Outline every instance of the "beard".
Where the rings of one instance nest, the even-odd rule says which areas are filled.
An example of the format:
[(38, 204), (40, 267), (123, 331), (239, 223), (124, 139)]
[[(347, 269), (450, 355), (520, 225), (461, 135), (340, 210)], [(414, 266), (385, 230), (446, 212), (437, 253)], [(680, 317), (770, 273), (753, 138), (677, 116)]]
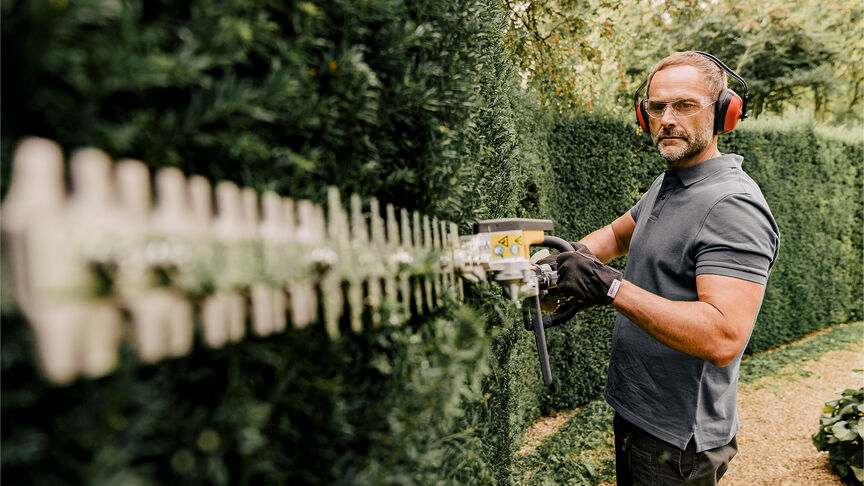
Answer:
[[(662, 128), (652, 135), (653, 143), (667, 163), (673, 164), (697, 154), (703, 151), (711, 142), (713, 138), (713, 124), (704, 123), (692, 136), (680, 127), (666, 128)], [(660, 145), (660, 137), (679, 137), (684, 143), (672, 146)]]

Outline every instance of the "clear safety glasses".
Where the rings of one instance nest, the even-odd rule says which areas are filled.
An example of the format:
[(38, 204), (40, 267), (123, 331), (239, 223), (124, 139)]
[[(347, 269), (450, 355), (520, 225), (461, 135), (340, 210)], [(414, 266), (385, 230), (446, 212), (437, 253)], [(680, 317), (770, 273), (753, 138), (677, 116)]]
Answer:
[(661, 118), (668, 107), (672, 110), (672, 114), (677, 117), (689, 117), (697, 114), (709, 106), (713, 105), (717, 101), (707, 97), (700, 99), (682, 99), (664, 102), (648, 100), (643, 100), (646, 111), (651, 118)]

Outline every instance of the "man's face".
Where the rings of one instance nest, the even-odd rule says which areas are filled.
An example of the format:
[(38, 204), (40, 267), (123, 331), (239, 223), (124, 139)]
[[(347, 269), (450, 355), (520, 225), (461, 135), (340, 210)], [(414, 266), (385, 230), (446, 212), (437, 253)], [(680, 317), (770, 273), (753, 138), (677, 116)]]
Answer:
[[(704, 151), (713, 142), (713, 116), (714, 110), (712, 105), (689, 117), (676, 116), (669, 106), (659, 118), (649, 118), (651, 133), (655, 145), (669, 165), (688, 160)], [(706, 85), (703, 74), (694, 67), (686, 65), (668, 67), (655, 73), (650, 85), (649, 100), (653, 102), (669, 102), (679, 100), (690, 100), (694, 102), (713, 97)]]

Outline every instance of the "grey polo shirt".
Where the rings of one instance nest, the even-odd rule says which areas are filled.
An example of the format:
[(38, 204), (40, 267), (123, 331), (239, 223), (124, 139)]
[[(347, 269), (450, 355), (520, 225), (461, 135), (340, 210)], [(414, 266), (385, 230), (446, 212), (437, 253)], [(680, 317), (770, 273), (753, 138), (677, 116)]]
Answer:
[[(717, 274), (765, 284), (779, 248), (779, 230), (759, 187), (741, 168), (742, 156), (725, 154), (682, 170), (664, 172), (631, 210), (636, 225), (631, 239), (625, 278), (645, 290), (674, 301), (697, 301), (696, 275)], [(654, 436), (683, 450), (694, 436), (697, 453), (727, 444), (736, 433), (739, 425), (736, 405), (738, 373), (743, 349), (730, 365), (722, 367), (672, 349), (656, 340), (620, 313), (615, 324), (606, 390), (606, 400), (625, 419)]]

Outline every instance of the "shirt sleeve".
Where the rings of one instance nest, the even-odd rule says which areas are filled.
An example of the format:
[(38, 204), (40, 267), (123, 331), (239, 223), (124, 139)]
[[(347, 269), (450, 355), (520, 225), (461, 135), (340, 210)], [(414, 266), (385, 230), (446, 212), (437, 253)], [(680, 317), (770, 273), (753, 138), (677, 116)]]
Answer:
[(776, 259), (779, 246), (779, 231), (767, 205), (761, 204), (750, 194), (731, 194), (718, 201), (709, 212), (696, 238), (696, 275), (705, 274), (715, 274), (733, 277), (755, 282), (764, 285), (767, 281), (770, 270)]
[(634, 221), (638, 221), (640, 214), (645, 203), (646, 196), (650, 190), (643, 194), (641, 198), (637, 202), (630, 210), (631, 215)]

